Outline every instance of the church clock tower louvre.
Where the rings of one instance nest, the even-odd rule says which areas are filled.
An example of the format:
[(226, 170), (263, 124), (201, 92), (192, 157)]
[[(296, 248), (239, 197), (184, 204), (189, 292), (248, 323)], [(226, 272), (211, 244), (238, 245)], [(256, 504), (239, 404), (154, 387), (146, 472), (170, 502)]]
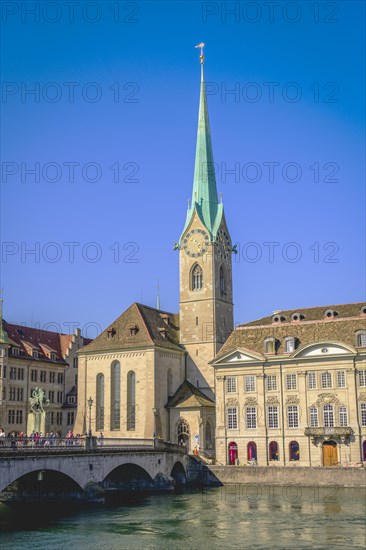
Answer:
[(200, 44), (201, 80), (197, 138), (192, 199), (188, 206), (186, 221), (179, 243), (180, 271), (180, 342), (187, 350), (187, 359), (186, 376), (189, 381), (213, 399), (214, 372), (209, 363), (216, 355), (233, 329), (232, 276), (232, 246), (230, 234), (225, 219), (223, 202), (218, 200), (205, 86), (203, 44)]

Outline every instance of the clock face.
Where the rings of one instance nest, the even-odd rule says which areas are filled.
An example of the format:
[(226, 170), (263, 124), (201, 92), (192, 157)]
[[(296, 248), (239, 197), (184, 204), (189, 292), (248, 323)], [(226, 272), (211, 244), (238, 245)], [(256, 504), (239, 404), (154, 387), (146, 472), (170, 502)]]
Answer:
[(230, 239), (227, 233), (222, 229), (221, 228), (218, 232), (216, 242), (216, 249), (218, 258), (222, 260), (223, 261), (227, 261), (229, 260), (231, 251), (232, 251), (231, 246)]
[(209, 236), (204, 230), (200, 229), (193, 229), (185, 235), (183, 240), (182, 247), (185, 252), (189, 256), (193, 258), (201, 256), (206, 253), (209, 243)]

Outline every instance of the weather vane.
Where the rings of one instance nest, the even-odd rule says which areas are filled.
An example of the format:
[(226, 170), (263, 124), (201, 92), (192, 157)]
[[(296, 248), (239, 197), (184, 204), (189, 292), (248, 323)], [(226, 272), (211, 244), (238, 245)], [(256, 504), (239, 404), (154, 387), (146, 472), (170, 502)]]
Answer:
[(195, 46), (195, 48), (200, 48), (200, 64), (203, 65), (204, 63), (204, 56), (203, 49), (205, 45), (202, 41), (201, 43)]

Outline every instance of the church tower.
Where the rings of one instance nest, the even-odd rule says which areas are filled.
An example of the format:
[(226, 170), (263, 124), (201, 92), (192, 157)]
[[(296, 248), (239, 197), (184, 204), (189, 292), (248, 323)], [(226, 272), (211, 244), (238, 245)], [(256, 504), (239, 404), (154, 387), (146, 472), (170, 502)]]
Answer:
[(186, 221), (179, 243), (180, 269), (180, 342), (188, 352), (186, 371), (186, 377), (191, 383), (212, 398), (214, 386), (214, 372), (209, 363), (215, 356), (233, 329), (232, 276), (232, 244), (225, 218), (223, 203), (218, 200), (210, 130), (204, 76), (204, 65), (203, 46), (201, 43), (201, 80), (198, 125), (192, 199), (188, 206)]

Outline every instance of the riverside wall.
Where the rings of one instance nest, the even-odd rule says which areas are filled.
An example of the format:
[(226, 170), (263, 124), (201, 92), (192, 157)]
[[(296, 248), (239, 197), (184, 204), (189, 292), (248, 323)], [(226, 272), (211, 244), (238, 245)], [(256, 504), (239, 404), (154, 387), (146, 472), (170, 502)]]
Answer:
[(283, 467), (279, 466), (273, 467), (239, 466), (232, 466), (204, 465), (201, 470), (202, 482), (207, 485), (234, 484), (283, 485), (312, 486), (365, 487), (366, 487), (366, 469), (354, 467)]

